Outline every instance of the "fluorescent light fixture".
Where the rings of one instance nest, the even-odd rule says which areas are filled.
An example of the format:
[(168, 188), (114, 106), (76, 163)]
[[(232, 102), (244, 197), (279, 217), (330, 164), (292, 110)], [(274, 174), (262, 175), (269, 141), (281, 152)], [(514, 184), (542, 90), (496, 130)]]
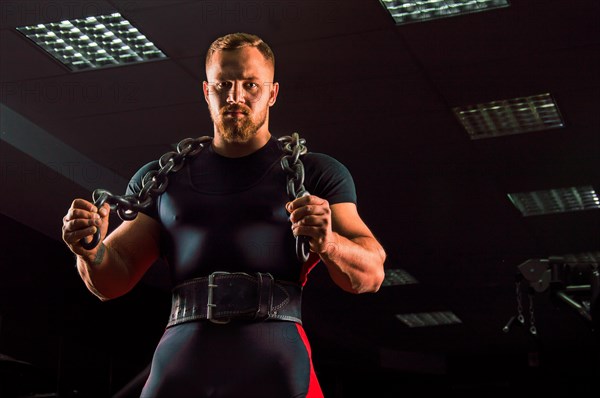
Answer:
[(458, 15), (471, 13), (509, 6), (508, 0), (380, 0), (381, 4), (386, 8), (396, 23), (396, 25), (400, 25), (434, 19), (444, 18)]
[(381, 287), (394, 286), (413, 284), (417, 284), (418, 282), (414, 277), (404, 270), (400, 269), (385, 269), (385, 277)]
[(593, 251), (591, 252), (586, 252), (571, 254), (566, 254), (559, 257), (563, 259), (564, 263), (569, 264), (593, 264), (600, 265), (600, 251)]
[(459, 324), (463, 322), (451, 311), (439, 311), (437, 312), (409, 313), (407, 314), (397, 314), (396, 317), (398, 319), (406, 325), (412, 328), (419, 327), (440, 326), (442, 325)]
[(582, 186), (529, 192), (513, 193), (507, 195), (515, 207), (521, 212), (523, 216), (531, 216), (596, 209), (600, 209), (600, 199), (592, 186)]
[(16, 29), (68, 67), (75, 71), (136, 63), (165, 58), (167, 56), (151, 42), (135, 27), (118, 13), (96, 16), (73, 20), (66, 20), (59, 22), (20, 27)]
[(469, 135), (471, 139), (488, 138), (564, 127), (564, 123), (555, 102), (549, 93), (497, 101), (453, 108), (454, 113)]

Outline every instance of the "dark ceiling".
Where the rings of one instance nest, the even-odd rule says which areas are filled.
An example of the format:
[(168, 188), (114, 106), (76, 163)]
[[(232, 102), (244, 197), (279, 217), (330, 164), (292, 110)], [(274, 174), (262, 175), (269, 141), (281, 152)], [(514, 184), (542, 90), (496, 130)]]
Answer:
[[(413, 285), (385, 287), (376, 294), (353, 296), (335, 289), (321, 267), (315, 270), (305, 292), (305, 324), (315, 352), (315, 362), (329, 396), (396, 396), (412, 387), (427, 391), (512, 391), (525, 388), (539, 391), (586, 392), (599, 369), (596, 337), (589, 321), (548, 291), (533, 294), (537, 338), (529, 334), (529, 301), (523, 288), (526, 325), (503, 334), (502, 328), (517, 310), (514, 278), (524, 260), (600, 251), (600, 209), (524, 218), (507, 198), (507, 193), (586, 185), (600, 189), (600, 3), (595, 0), (510, 0), (510, 7), (397, 27), (378, 0), (216, 1), (177, 0), (0, 1), (0, 65), (2, 116), (0, 163), (2, 241), (0, 254), (0, 353), (30, 364), (52, 381), (45, 391), (80, 391), (80, 396), (109, 396), (145, 367), (164, 322), (168, 291), (161, 279), (164, 265), (158, 264), (130, 297), (101, 305), (87, 294), (72, 267), (72, 257), (60, 241), (61, 219), (74, 197), (89, 198), (92, 189), (102, 187), (121, 194), (129, 177), (143, 164), (160, 156), (181, 138), (212, 134), (212, 127), (201, 90), (203, 57), (210, 42), (222, 34), (238, 31), (256, 33), (271, 45), (276, 55), (280, 97), (271, 112), (271, 131), (276, 137), (299, 131), (312, 151), (328, 153), (343, 162), (356, 177), (360, 213), (388, 251), (387, 269), (403, 268), (420, 282)], [(22, 36), (14, 27), (110, 13), (119, 11), (169, 56), (162, 61), (72, 73)], [(565, 120), (564, 128), (472, 141), (452, 112), (453, 107), (550, 92)], [(408, 329), (395, 315), (425, 311), (453, 311), (462, 324)], [(389, 393), (365, 395), (373, 382)]]

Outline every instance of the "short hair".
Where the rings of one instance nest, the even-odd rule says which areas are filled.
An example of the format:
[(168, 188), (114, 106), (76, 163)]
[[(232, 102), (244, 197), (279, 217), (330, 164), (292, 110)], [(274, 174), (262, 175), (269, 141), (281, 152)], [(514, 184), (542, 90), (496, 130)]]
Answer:
[(233, 50), (245, 47), (256, 47), (259, 51), (274, 68), (275, 64), (275, 59), (274, 54), (269, 45), (256, 35), (245, 33), (231, 33), (216, 39), (209, 48), (206, 56), (205, 67), (208, 67), (210, 61), (214, 53), (218, 51), (222, 51)]

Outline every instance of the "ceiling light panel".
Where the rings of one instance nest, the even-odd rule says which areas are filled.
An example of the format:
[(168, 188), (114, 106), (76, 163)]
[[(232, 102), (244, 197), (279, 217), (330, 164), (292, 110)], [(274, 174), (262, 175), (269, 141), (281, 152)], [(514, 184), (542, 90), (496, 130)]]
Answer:
[(458, 324), (463, 323), (452, 311), (439, 311), (437, 312), (409, 313), (407, 314), (397, 314), (396, 317), (407, 326), (412, 328), (417, 327), (425, 327)]
[(542, 191), (538, 191), (515, 193), (508, 194), (509, 198), (515, 207), (521, 212), (523, 216), (531, 216), (579, 211), (596, 209), (600, 209), (600, 199), (592, 186), (583, 186), (581, 187), (574, 187), (554, 189)]
[(600, 265), (600, 251), (593, 252), (585, 252), (572, 254), (568, 254), (561, 256), (565, 263), (570, 264), (591, 264)]
[(417, 284), (418, 282), (414, 277), (404, 270), (400, 269), (385, 269), (385, 277), (381, 287), (396, 286), (406, 285), (413, 284)]
[(386, 8), (398, 26), (399, 25), (435, 19), (444, 18), (458, 15), (471, 13), (509, 6), (508, 0), (411, 0), (380, 0), (381, 4)]
[(167, 56), (151, 42), (135, 27), (118, 13), (88, 17), (87, 18), (21, 27), (16, 29), (30, 39), (62, 63), (74, 71), (107, 67), (136, 63), (165, 58)]
[(454, 113), (469, 135), (471, 139), (488, 138), (564, 127), (564, 123), (555, 102), (550, 94), (546, 93), (538, 95), (502, 100), (479, 104), (453, 108)]

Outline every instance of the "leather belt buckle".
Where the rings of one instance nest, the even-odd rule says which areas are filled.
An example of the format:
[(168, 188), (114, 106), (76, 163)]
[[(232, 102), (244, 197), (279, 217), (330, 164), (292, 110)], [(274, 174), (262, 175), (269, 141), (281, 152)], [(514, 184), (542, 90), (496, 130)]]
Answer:
[(215, 276), (221, 274), (229, 274), (226, 272), (217, 272), (219, 271), (211, 273), (208, 277), (207, 294), (207, 303), (206, 316), (209, 321), (216, 324), (226, 324), (230, 322), (232, 318), (225, 318), (219, 319), (214, 317), (214, 309), (216, 308), (216, 304), (214, 302), (214, 291), (219, 285), (215, 283)]

